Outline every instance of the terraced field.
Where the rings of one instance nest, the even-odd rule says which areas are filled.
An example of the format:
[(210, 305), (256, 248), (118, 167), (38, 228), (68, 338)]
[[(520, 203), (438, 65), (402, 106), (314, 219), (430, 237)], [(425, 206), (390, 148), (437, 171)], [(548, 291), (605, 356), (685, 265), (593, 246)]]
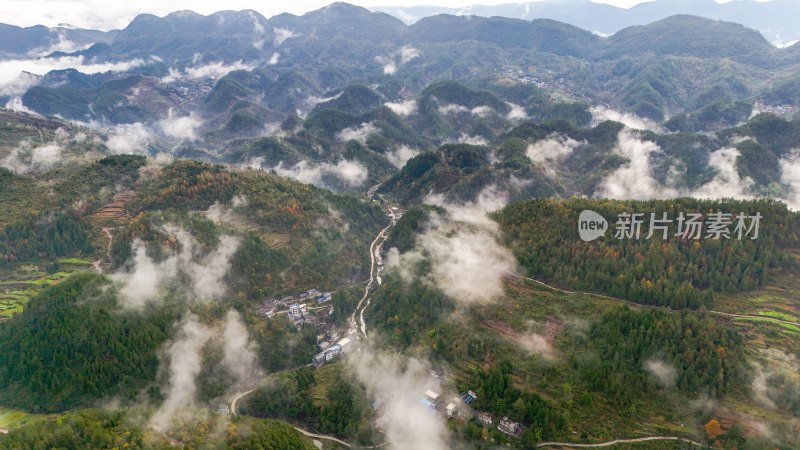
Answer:
[(13, 271), (0, 274), (0, 320), (4, 320), (23, 310), (25, 304), (43, 288), (58, 282), (74, 272), (90, 270), (92, 266), (90, 262), (76, 258), (67, 258), (59, 260), (60, 271), (50, 274), (43, 273), (37, 266), (29, 265), (20, 266)]

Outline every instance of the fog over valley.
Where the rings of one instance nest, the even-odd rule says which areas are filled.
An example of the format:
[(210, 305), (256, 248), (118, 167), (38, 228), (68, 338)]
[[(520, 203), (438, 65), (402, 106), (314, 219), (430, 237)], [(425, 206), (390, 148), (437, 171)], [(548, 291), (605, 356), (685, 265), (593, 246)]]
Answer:
[(117, 448), (482, 450), (512, 448), (795, 449), (800, 439), (800, 90), (799, 3), (788, 0), (542, 1), (472, 5), (456, 2), (274, 3), (195, 1), (112, 3), (91, 1), (9, 0), (0, 17), (0, 449)]

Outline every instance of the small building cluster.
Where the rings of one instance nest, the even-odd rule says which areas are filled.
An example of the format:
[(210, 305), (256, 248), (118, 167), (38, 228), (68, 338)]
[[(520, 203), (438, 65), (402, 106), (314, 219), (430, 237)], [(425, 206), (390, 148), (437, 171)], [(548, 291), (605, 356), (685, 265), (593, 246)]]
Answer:
[(348, 349), (352, 341), (350, 338), (345, 337), (338, 341), (332, 345), (326, 341), (319, 344), (322, 351), (314, 356), (312, 359), (312, 363), (317, 369), (326, 363), (331, 361), (339, 356)]
[(310, 289), (296, 296), (286, 296), (280, 299), (267, 299), (259, 303), (256, 311), (271, 319), (276, 315), (286, 313), (288, 319), (298, 328), (302, 325), (306, 323), (317, 327), (325, 324), (325, 318), (329, 317), (333, 314), (333, 310), (332, 306), (321, 311), (319, 306), (313, 307), (314, 313), (309, 306), (309, 302), (313, 302), (317, 305), (332, 301), (332, 293), (328, 292), (322, 293), (317, 289)]
[[(424, 395), (424, 397), (420, 399), (418, 403), (426, 408), (433, 414), (440, 412), (449, 418), (454, 418), (459, 416), (459, 413), (457, 404), (461, 399), (457, 397), (445, 405), (440, 393), (432, 390), (427, 390)], [(432, 375), (436, 376), (436, 371), (432, 371)]]

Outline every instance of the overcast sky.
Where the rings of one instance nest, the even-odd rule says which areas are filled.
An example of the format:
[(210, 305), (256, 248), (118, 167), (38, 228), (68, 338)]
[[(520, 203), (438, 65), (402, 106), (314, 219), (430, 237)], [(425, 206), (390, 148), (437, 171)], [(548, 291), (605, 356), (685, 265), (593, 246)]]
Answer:
[[(172, 11), (189, 9), (205, 15), (223, 9), (253, 9), (268, 17), (283, 12), (299, 14), (330, 4), (334, 0), (227, 0), (223, 2), (211, 0), (145, 0), (131, 1), (109, 0), (0, 0), (0, 22), (23, 26), (39, 24), (53, 26), (64, 23), (86, 28), (108, 29), (125, 27), (136, 14), (148, 12), (162, 16)], [(384, 6), (437, 5), (443, 6), (456, 7), (472, 4), (487, 4), (516, 3), (514, 0), (353, 0), (348, 2), (366, 7), (379, 5)], [(622, 7), (630, 7), (644, 0), (594, 0), (596, 1)]]

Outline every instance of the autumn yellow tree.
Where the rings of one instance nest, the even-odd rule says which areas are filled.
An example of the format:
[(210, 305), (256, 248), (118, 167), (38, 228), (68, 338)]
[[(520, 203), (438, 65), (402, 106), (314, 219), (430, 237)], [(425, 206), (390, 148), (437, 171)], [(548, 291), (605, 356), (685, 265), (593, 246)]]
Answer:
[(712, 440), (716, 439), (722, 433), (722, 429), (720, 423), (715, 418), (711, 418), (704, 426), (705, 430), (708, 437)]

